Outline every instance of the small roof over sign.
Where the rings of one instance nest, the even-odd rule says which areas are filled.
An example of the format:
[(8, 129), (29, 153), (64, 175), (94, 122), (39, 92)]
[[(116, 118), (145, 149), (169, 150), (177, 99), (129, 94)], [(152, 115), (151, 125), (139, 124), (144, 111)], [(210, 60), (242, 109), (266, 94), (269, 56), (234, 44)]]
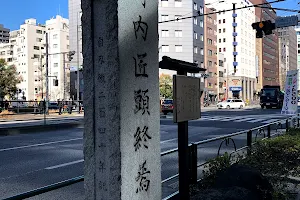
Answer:
[(165, 56), (163, 56), (162, 59), (163, 60), (159, 62), (159, 68), (164, 69), (172, 70), (177, 71), (185, 71), (188, 73), (197, 73), (206, 71), (206, 69), (198, 67), (198, 64), (194, 63), (192, 63), (180, 60), (173, 59), (169, 57)]

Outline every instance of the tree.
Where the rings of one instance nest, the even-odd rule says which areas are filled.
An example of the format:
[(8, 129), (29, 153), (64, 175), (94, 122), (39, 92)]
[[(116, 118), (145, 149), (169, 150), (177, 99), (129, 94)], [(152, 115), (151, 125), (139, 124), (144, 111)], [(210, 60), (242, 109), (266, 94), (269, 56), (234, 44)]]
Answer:
[(165, 74), (161, 74), (159, 78), (159, 81), (160, 95), (165, 98), (173, 98), (173, 84), (172, 77), (169, 75)]
[(17, 93), (18, 87), (17, 89), (17, 84), (19, 84), (20, 83), (22, 79), (17, 73), (16, 67), (12, 65), (13, 66), (8, 66), (5, 61), (4, 59), (0, 59), (0, 98), (3, 99), (6, 95), (13, 96)]

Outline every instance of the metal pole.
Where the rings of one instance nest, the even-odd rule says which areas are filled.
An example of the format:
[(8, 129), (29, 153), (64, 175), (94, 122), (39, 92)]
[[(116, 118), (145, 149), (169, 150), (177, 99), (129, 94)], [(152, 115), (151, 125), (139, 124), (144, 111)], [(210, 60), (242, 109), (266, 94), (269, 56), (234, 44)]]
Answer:
[(40, 50), (40, 59), (39, 57), (40, 61), (39, 59), (40, 63), (40, 67), (41, 77), (41, 81), (42, 87), (41, 85), (42, 93), (42, 101), (44, 99), (43, 92), (44, 91), (43, 88), (44, 90), (43, 85), (43, 74), (44, 76), (43, 71), (42, 56), (41, 51)]
[(48, 110), (49, 94), (49, 87), (48, 72), (48, 66), (49, 68), (48, 63), (49, 51), (48, 47), (49, 49), (48, 38), (48, 33), (46, 33), (46, 107), (45, 111), (47, 115), (48, 114)]
[(65, 63), (65, 53), (61, 54), (63, 55), (63, 77), (64, 75), (63, 80), (64, 84), (63, 85), (64, 89), (63, 87), (63, 98), (65, 101), (66, 97), (65, 99), (66, 88), (65, 90), (66, 86), (66, 78)]
[(77, 21), (77, 101), (79, 106), (79, 104), (80, 96), (79, 98), (80, 92), (80, 85), (79, 80), (80, 82), (79, 67), (80, 64), (79, 59), (79, 53), (80, 55), (79, 48), (79, 23), (78, 25), (79, 21), (79, 16), (80, 12), (78, 12)]
[[(178, 122), (178, 144), (179, 174), (179, 194), (180, 198), (178, 198), (184, 200), (188, 200), (190, 199), (189, 194), (189, 162), (188, 135), (188, 121), (183, 121), (185, 122)], [(187, 75), (187, 73), (182, 71), (178, 71), (177, 74), (180, 75)]]

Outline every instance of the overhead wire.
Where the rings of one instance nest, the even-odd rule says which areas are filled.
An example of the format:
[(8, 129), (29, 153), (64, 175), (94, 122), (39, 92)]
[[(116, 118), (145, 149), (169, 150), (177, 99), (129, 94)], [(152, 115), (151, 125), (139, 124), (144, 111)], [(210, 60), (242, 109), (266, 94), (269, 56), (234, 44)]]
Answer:
[[(209, 15), (217, 14), (223, 12), (227, 12), (235, 10), (233, 9), (227, 9), (229, 10), (225, 10), (213, 12), (208, 13), (200, 14), (200, 12), (198, 12), (198, 15), (191, 16), (187, 17), (182, 17), (170, 20), (166, 20), (164, 21), (158, 22), (159, 24), (164, 23), (172, 22), (181, 20), (193, 18)], [(269, 4), (281, 2), (286, 1), (284, 0), (277, 0), (273, 1), (265, 3), (256, 4), (248, 6), (247, 6), (236, 8), (234, 9), (237, 10), (244, 9), (253, 7), (257, 7), (265, 5), (269, 5)], [(271, 8), (273, 7), (269, 7), (267, 8)]]

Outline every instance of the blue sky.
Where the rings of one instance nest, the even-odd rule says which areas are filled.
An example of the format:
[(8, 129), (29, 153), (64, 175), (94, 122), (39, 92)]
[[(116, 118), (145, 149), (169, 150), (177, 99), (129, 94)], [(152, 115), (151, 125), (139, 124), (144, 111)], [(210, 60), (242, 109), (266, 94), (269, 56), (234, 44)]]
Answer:
[[(25, 19), (32, 18), (36, 18), (38, 23), (45, 23), (45, 21), (56, 15), (60, 13), (64, 17), (68, 18), (68, 0), (1, 0), (0, 24), (4, 24), (4, 26), (13, 30), (19, 29), (19, 26), (23, 23)], [(287, 0), (280, 3), (275, 3), (271, 5), (274, 7), (284, 8), (291, 9), (300, 9), (300, 5), (297, 4), (298, 0)], [(297, 13), (293, 13), (278, 11), (278, 15), (293, 15)]]
[(45, 23), (45, 21), (55, 16), (60, 13), (63, 17), (68, 18), (68, 0), (0, 0), (1, 2), (0, 20), (0, 24), (4, 24), (4, 27), (14, 30), (19, 29), (20, 25), (24, 23), (25, 19), (32, 18), (36, 18), (38, 23)]

